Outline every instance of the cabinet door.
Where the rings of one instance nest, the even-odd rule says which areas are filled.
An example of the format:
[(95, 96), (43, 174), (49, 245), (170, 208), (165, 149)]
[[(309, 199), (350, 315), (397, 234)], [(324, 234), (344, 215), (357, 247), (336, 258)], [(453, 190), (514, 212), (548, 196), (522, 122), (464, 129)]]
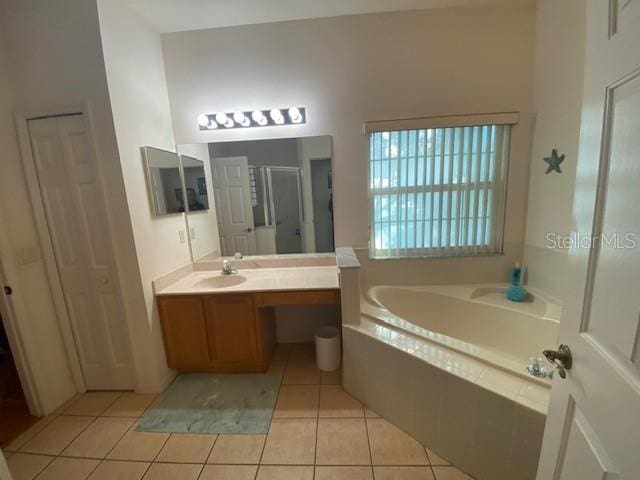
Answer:
[(158, 298), (158, 303), (168, 364), (172, 368), (180, 369), (193, 368), (206, 368), (211, 362), (207, 340), (207, 333), (204, 306), (201, 296), (164, 296)]
[(258, 362), (259, 356), (257, 341), (256, 323), (254, 315), (253, 295), (227, 295), (207, 296), (205, 303), (210, 350), (210, 354), (215, 363), (228, 365), (239, 364), (246, 366), (254, 365)]

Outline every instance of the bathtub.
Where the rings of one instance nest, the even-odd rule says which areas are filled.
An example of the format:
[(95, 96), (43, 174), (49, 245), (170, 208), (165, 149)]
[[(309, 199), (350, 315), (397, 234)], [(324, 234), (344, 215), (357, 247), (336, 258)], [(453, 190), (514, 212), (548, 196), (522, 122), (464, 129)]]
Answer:
[[(479, 480), (535, 480), (549, 398), (551, 380), (529, 377), (526, 368), (529, 358), (542, 356), (542, 350), (556, 346), (561, 306), (551, 298), (534, 290), (529, 301), (518, 304), (507, 301), (504, 296), (507, 286), (502, 284), (476, 285), (393, 286), (383, 285), (356, 288), (352, 299), (359, 295), (359, 318), (343, 324), (343, 386), (347, 392), (409, 434), (423, 445)], [(351, 298), (345, 296), (342, 303), (347, 304)]]
[[(362, 313), (400, 329), (460, 352), (496, 367), (521, 376), (528, 376), (526, 367), (531, 357), (541, 357), (544, 349), (555, 348), (562, 309), (557, 302), (537, 291), (530, 291), (530, 300), (520, 303), (508, 301), (505, 297), (507, 286), (499, 284), (478, 285), (443, 285), (414, 287), (398, 286), (372, 286), (365, 290), (361, 304)], [(549, 381), (526, 377), (537, 383), (548, 384)]]

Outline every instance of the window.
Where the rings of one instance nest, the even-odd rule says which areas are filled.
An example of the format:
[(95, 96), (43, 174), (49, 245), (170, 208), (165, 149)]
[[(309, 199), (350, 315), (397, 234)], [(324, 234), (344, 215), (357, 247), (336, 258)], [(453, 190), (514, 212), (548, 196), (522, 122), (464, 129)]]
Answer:
[[(416, 121), (375, 122), (366, 126), (369, 133), (370, 254), (372, 258), (472, 255), (501, 253), (505, 204), (506, 177), (509, 147), (510, 123), (485, 123), (478, 125), (438, 126), (447, 120), (441, 116), (434, 128), (418, 128), (396, 129), (399, 123), (409, 127)], [(451, 117), (452, 125), (459, 125), (461, 117)]]

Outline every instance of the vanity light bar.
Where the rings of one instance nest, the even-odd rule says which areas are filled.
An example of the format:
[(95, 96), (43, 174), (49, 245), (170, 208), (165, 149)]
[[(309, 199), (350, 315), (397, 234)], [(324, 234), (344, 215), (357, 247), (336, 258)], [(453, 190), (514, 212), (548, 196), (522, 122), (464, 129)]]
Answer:
[(290, 107), (288, 108), (276, 108), (269, 110), (239, 111), (226, 113), (227, 112), (220, 112), (213, 114), (202, 114), (198, 115), (197, 119), (199, 130), (203, 131), (210, 130), (255, 127), (266, 126), (274, 126), (304, 124), (306, 123), (306, 109), (303, 107)]

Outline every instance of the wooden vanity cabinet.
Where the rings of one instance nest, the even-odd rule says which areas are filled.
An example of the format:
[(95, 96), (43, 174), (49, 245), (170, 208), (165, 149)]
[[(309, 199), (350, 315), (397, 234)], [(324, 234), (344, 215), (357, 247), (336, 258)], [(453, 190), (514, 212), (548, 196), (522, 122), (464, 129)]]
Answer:
[(194, 368), (211, 363), (210, 348), (206, 333), (207, 329), (207, 324), (203, 302), (201, 296), (192, 296), (180, 295), (174, 296), (159, 297), (158, 304), (168, 365), (173, 368), (184, 370)]
[(293, 291), (229, 293), (194, 295), (160, 295), (157, 299), (168, 366), (183, 371), (242, 372), (260, 372), (268, 369), (276, 340), (274, 307), (278, 305), (297, 305), (340, 304), (339, 290), (316, 290), (312, 291)]
[(265, 371), (268, 367), (275, 342), (275, 322), (272, 309), (259, 309), (254, 304), (254, 296), (250, 294), (220, 294), (216, 295), (173, 295), (157, 297), (168, 366), (182, 371), (254, 372)]
[(259, 351), (257, 343), (257, 328), (252, 295), (218, 295), (204, 297), (204, 302), (206, 318), (207, 336), (209, 343), (209, 354), (215, 361), (231, 365), (246, 365), (253, 364), (259, 361)]

